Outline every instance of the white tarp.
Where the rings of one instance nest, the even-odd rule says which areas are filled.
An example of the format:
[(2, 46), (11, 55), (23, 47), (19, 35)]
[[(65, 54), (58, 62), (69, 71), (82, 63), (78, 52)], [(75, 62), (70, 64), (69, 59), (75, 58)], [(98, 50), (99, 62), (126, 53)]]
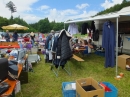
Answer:
[[(64, 22), (65, 24), (70, 23), (82, 22), (96, 20), (100, 20), (109, 19), (113, 19), (119, 17), (123, 17), (123, 18), (124, 19), (129, 19), (130, 21), (130, 10), (129, 12), (130, 6), (129, 6), (124, 8), (119, 11), (107, 14), (95, 16), (96, 17), (88, 17), (85, 19), (80, 19), (69, 21)], [(124, 18), (124, 17), (128, 17), (126, 18)], [(123, 21), (124, 20), (122, 20), (122, 21)]]

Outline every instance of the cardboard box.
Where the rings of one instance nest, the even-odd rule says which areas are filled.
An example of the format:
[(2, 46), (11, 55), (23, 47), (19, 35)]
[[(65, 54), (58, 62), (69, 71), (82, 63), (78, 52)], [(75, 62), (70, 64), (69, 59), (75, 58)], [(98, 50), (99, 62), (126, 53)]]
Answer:
[(121, 55), (119, 56), (118, 57), (118, 66), (123, 69), (126, 69), (126, 65), (130, 65), (130, 58), (129, 60), (130, 56), (128, 55)]
[[(103, 87), (100, 86), (98, 82), (93, 79), (94, 78), (88, 77), (90, 78), (84, 78), (76, 80), (76, 97), (104, 97), (105, 93), (104, 95), (105, 92), (103, 88)], [(85, 86), (90, 86), (90, 85), (95, 88), (95, 90), (87, 91), (86, 91), (82, 88)]]
[(130, 67), (130, 58), (127, 58), (126, 61), (126, 65), (129, 65)]

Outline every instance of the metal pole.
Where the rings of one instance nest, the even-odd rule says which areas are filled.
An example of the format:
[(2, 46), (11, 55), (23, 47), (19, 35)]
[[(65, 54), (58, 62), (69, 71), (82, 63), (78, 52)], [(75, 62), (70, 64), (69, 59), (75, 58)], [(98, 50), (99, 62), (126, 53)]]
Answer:
[(116, 31), (117, 29), (116, 36), (116, 76), (117, 78), (118, 68), (118, 18), (117, 16), (116, 23), (116, 27), (117, 25)]

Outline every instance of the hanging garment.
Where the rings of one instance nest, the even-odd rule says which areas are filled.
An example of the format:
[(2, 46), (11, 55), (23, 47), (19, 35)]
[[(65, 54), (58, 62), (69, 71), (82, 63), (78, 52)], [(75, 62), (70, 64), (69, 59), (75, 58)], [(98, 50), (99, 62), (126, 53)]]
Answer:
[(49, 60), (52, 60), (52, 54), (51, 50), (47, 51), (49, 52)]
[(99, 32), (100, 31), (96, 30), (95, 23), (93, 20), (91, 23), (90, 29), (91, 27), (91, 32), (93, 33), (92, 36), (93, 41), (98, 41), (99, 37)]
[(91, 23), (90, 29), (91, 29), (94, 34), (96, 29), (95, 26), (95, 22), (93, 20)]
[(103, 25), (103, 29), (102, 42), (102, 46), (105, 50), (105, 65), (106, 69), (108, 67), (114, 67), (115, 63), (115, 43), (116, 45), (115, 40), (115, 31), (113, 23), (109, 21), (105, 22)]
[(93, 32), (93, 41), (98, 41), (99, 39), (99, 32), (98, 28), (95, 32), (94, 34)]
[(48, 49), (49, 45), (49, 41), (51, 40), (52, 34), (50, 34), (46, 37), (45, 48), (46, 50), (47, 48), (49, 51), (49, 47)]
[(69, 58), (70, 59), (72, 56), (72, 51), (70, 46), (69, 41), (71, 38), (70, 32), (69, 34), (66, 30), (63, 29), (59, 34), (57, 39), (57, 37), (55, 37), (53, 46), (55, 47), (51, 50), (55, 50), (53, 51), (54, 53), (56, 49), (56, 57), (54, 61), (54, 64), (56, 67), (60, 65), (59, 64), (63, 66), (65, 65)]
[(46, 54), (46, 58), (45, 62), (48, 62), (52, 60), (51, 48), (52, 40), (51, 42), (52, 36), (51, 32), (46, 38), (45, 46)]
[(82, 27), (81, 35), (83, 35), (87, 34), (87, 29), (89, 29), (89, 27), (88, 23), (84, 23), (83, 22)]
[(54, 60), (55, 59), (56, 51), (57, 44), (58, 38), (59, 33), (55, 33), (53, 37), (52, 38), (52, 45), (51, 49), (52, 55), (52, 60)]
[(118, 47), (122, 47), (123, 45), (123, 40), (121, 36), (122, 35), (118, 35)]
[(59, 33), (55, 33), (55, 34), (52, 39), (52, 46), (51, 51), (52, 53), (56, 53), (57, 45), (58, 41), (58, 37)]
[(71, 23), (70, 25), (69, 23), (68, 31), (71, 35), (76, 34), (80, 31), (78, 31), (78, 27), (75, 23)]

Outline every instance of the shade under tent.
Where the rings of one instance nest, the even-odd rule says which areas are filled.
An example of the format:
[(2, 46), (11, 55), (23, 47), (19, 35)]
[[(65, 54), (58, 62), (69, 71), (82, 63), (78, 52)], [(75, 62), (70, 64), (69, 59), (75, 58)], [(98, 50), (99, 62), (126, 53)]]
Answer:
[(69, 21), (64, 22), (64, 27), (65, 29), (65, 24), (74, 23), (81, 22), (94, 21), (104, 21), (109, 20), (113, 22), (116, 22), (116, 75), (117, 77), (118, 69), (118, 25), (119, 21), (130, 21), (130, 13), (126, 13), (125, 15), (113, 14), (102, 15), (93, 17), (90, 17), (86, 19), (75, 20)]

